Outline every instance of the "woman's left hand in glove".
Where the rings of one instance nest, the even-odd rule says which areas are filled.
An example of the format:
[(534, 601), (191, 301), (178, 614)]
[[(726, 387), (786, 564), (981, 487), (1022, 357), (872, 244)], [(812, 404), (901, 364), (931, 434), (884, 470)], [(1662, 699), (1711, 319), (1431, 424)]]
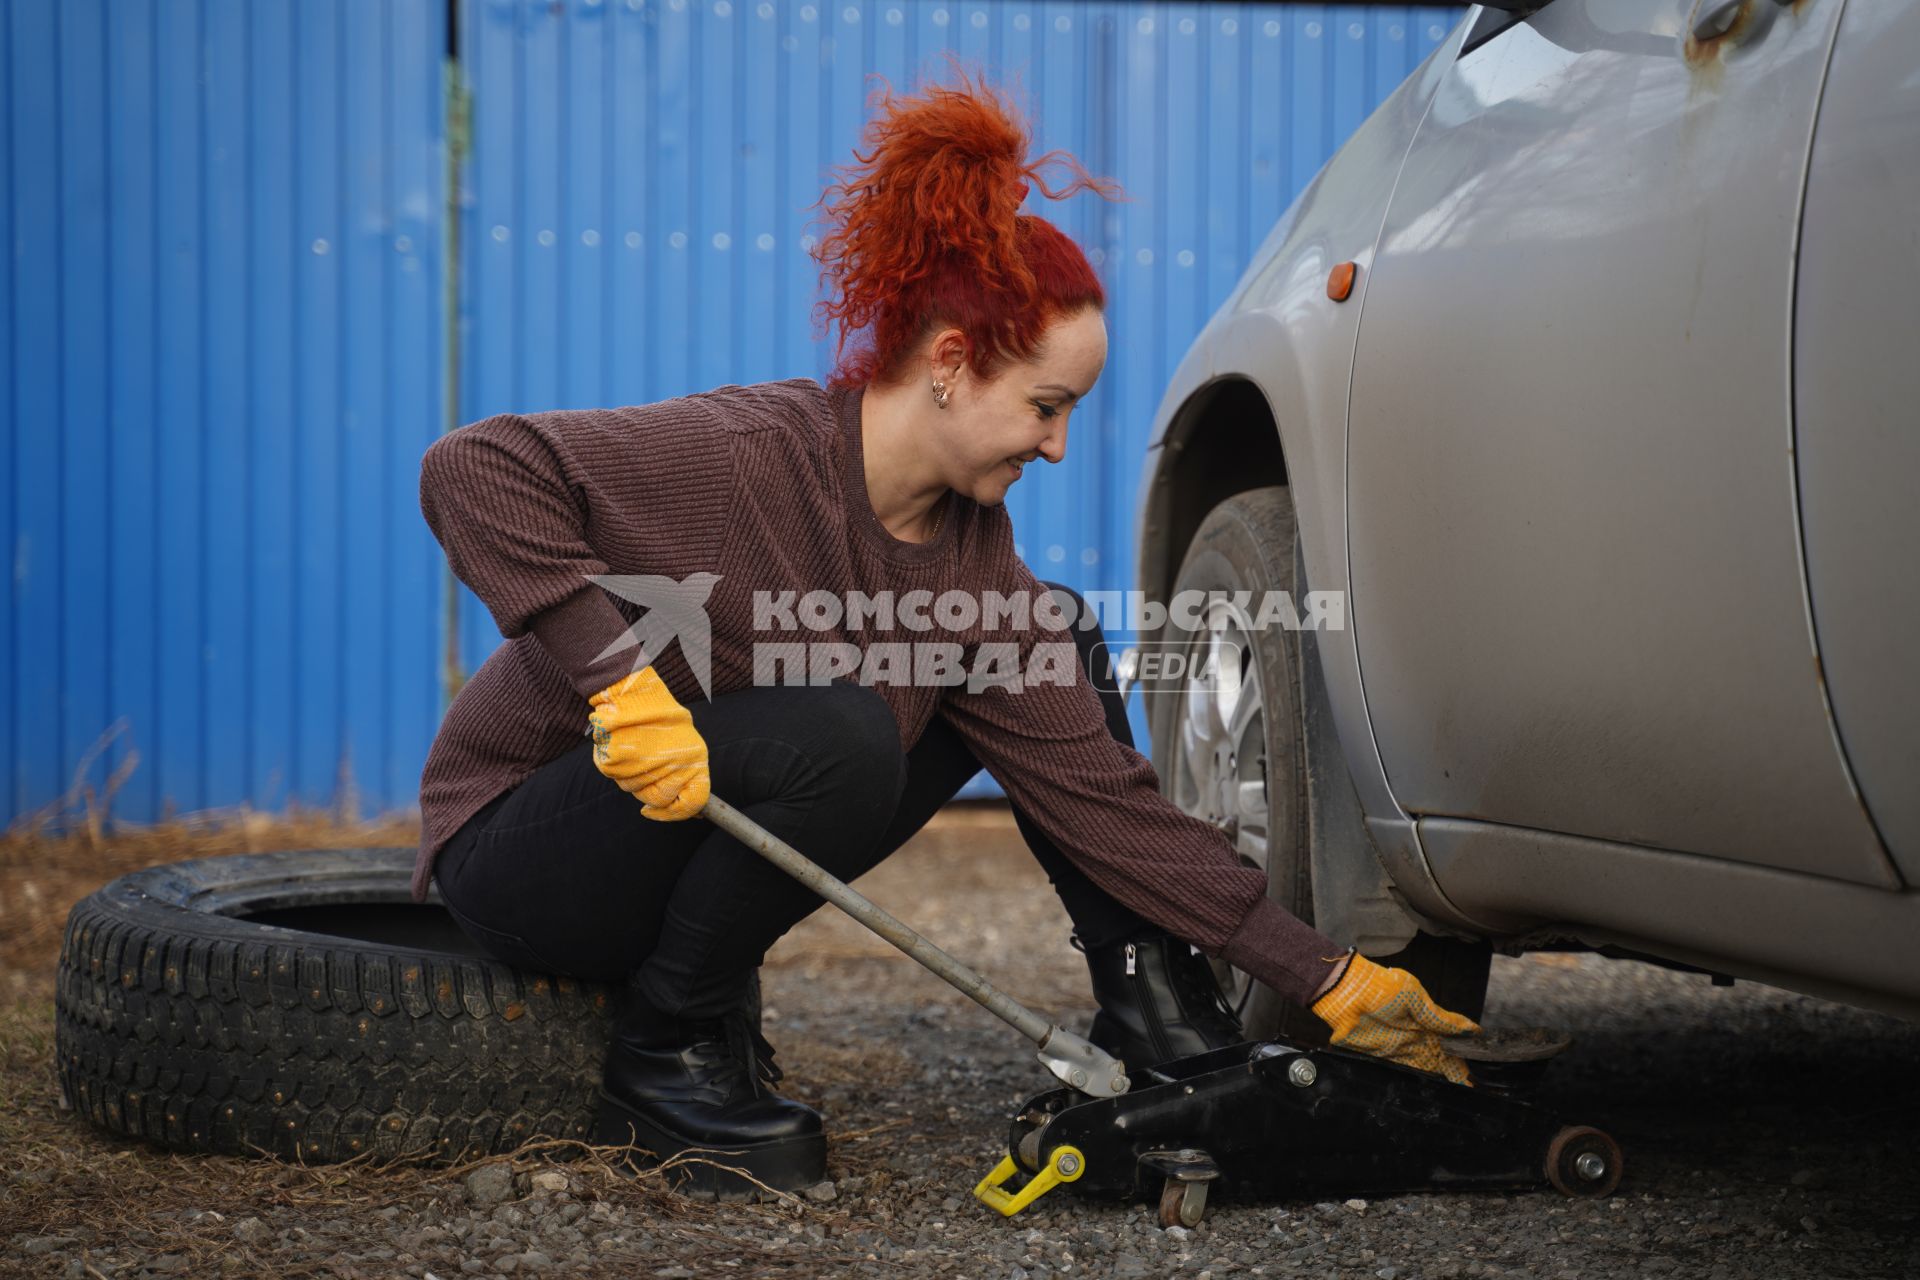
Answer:
[(1479, 1031), (1478, 1023), (1437, 1006), (1416, 976), (1404, 970), (1380, 966), (1355, 953), (1338, 983), (1312, 1003), (1312, 1012), (1332, 1028), (1332, 1045), (1442, 1075), (1456, 1084), (1471, 1085), (1466, 1063), (1446, 1050), (1446, 1038)]

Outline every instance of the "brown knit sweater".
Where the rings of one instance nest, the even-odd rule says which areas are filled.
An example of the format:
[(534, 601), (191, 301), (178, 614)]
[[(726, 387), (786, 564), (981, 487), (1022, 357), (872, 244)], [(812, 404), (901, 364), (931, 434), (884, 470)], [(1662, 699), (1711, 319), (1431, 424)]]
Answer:
[[(420, 786), (424, 828), (411, 890), (423, 902), (439, 848), (481, 806), (580, 742), (591, 696), (632, 669), (633, 649), (596, 658), (641, 612), (585, 578), (590, 574), (719, 575), (706, 606), (712, 633), (711, 686), (714, 697), (754, 684), (754, 642), (852, 642), (960, 640), (970, 655), (984, 642), (1030, 646), (1071, 637), (979, 619), (967, 632), (878, 631), (867, 625), (792, 632), (755, 630), (755, 592), (893, 593), (1042, 592), (1016, 551), (1008, 512), (952, 495), (936, 537), (918, 545), (893, 538), (874, 514), (867, 494), (860, 427), (862, 394), (801, 379), (718, 389), (640, 407), (495, 416), (438, 439), (422, 458), (421, 506), (454, 571), (487, 606), (505, 639), (456, 696), (430, 750)], [(1160, 795), (1151, 763), (1110, 736), (1097, 694), (1074, 667), (1074, 682), (1028, 684), (1019, 689), (872, 681), (896, 714), (902, 748), (912, 747), (934, 714), (946, 717), (1005, 791), (1098, 885), (1135, 911), (1305, 1004), (1342, 948), (1268, 901), (1264, 875), (1241, 866), (1224, 833), (1184, 814)], [(704, 696), (679, 642), (652, 660), (671, 692), (685, 704)]]

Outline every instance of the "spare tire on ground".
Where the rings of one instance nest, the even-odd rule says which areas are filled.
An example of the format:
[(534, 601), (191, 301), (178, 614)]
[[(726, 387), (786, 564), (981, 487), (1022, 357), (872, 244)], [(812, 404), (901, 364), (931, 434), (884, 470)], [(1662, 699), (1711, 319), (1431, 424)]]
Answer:
[(439, 903), (410, 901), (411, 848), (289, 851), (210, 858), (147, 868), (113, 881), (71, 909), (62, 946), (56, 993), (56, 1068), (65, 1100), (100, 1128), (187, 1152), (270, 1155), (322, 1164), (366, 1154), (440, 1162), (507, 1150), (536, 1137), (587, 1139), (617, 989), (607, 984), (516, 970), (484, 956)]

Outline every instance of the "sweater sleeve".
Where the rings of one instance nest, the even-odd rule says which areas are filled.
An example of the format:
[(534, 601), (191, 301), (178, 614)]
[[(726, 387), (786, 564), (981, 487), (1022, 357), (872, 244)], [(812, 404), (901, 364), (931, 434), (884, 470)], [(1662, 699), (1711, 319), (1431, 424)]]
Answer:
[[(653, 477), (677, 464), (727, 471), (725, 440), (707, 439), (705, 451), (687, 448), (688, 415), (665, 412), (674, 402), (637, 410), (496, 416), (452, 431), (428, 447), (421, 464), (420, 497), (423, 514), (456, 575), (486, 606), (505, 639), (533, 634), (584, 699), (629, 673), (635, 655), (630, 648), (600, 656), (630, 625), (607, 591), (589, 581), (589, 575), (649, 571), (655, 566), (610, 566), (594, 545), (595, 523), (640, 521), (655, 495)], [(659, 456), (649, 457), (649, 444), (660, 444)]]
[[(1161, 794), (1151, 761), (1110, 735), (1097, 692), (1084, 676), (1068, 633), (1031, 628), (999, 639), (1019, 647), (1019, 671), (1028, 673), (1035, 645), (1061, 645), (1051, 669), (1070, 673), (1071, 683), (1044, 680), (1014, 685), (951, 686), (940, 710), (1011, 799), (1097, 885), (1141, 916), (1253, 975), (1293, 1002), (1307, 1005), (1345, 949), (1303, 923), (1268, 898), (1265, 874), (1243, 865), (1224, 832), (1181, 811)], [(1044, 590), (1020, 564), (1031, 599)]]

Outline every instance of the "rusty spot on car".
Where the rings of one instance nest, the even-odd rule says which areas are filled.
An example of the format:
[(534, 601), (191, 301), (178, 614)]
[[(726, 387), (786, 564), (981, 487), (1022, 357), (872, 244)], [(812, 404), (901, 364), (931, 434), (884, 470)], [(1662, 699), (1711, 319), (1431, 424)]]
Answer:
[[(1759, 5), (1774, 3), (1774, 0), (1744, 0), (1739, 10), (1725, 30), (1716, 36), (1701, 40), (1689, 30), (1683, 41), (1683, 54), (1688, 66), (1717, 88), (1724, 49), (1742, 44), (1759, 24)], [(1803, 13), (1810, 0), (1796, 0), (1789, 8), (1796, 17)], [(1702, 0), (1689, 20), (1690, 27), (1713, 0)]]
[(1343, 302), (1350, 296), (1357, 268), (1355, 262), (1349, 261), (1335, 265), (1329, 275), (1327, 285), (1327, 297), (1336, 302)]

